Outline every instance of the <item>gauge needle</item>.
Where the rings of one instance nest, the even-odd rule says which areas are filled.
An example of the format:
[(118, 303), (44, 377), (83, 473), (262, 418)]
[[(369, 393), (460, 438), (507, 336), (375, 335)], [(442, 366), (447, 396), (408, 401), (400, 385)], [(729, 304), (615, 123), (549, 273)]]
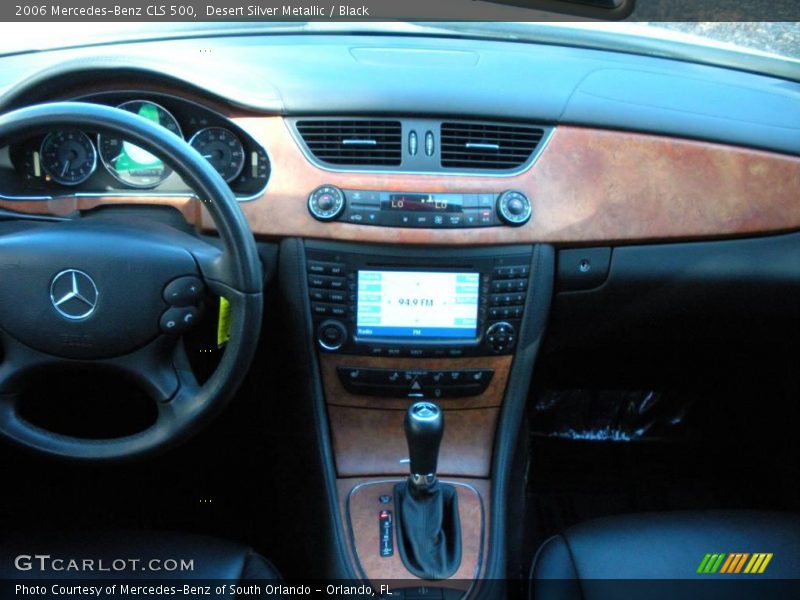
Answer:
[(64, 177), (69, 168), (71, 161), (67, 160), (64, 165), (64, 167), (62, 170), (61, 176)]
[(213, 155), (201, 155), (205, 158), (209, 160), (213, 158)]

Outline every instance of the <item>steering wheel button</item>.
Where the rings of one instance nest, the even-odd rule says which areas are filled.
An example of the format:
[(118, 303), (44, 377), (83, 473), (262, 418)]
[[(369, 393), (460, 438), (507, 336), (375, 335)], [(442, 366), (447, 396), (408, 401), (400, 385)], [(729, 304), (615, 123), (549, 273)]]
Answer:
[(163, 295), (164, 300), (169, 304), (176, 307), (182, 307), (196, 305), (201, 299), (204, 289), (203, 283), (198, 277), (190, 276), (186, 276), (175, 279), (168, 283), (164, 290)]
[(198, 319), (199, 315), (198, 309), (194, 307), (177, 307), (171, 308), (164, 312), (160, 320), (160, 328), (165, 333), (177, 335), (183, 334), (194, 326)]

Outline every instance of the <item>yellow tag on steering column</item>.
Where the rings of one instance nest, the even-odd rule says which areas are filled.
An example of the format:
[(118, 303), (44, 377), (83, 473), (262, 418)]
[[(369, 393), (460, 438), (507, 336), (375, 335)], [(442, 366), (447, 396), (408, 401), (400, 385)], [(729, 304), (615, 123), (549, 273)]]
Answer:
[(217, 333), (217, 345), (219, 349), (228, 342), (230, 338), (230, 329), (231, 325), (230, 314), (230, 303), (226, 298), (220, 297), (218, 322)]

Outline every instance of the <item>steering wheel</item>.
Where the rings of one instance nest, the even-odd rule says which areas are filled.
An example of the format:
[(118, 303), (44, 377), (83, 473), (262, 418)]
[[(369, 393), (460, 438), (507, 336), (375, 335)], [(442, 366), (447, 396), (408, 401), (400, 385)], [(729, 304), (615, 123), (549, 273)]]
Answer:
[[(0, 342), (4, 351), (0, 364), (0, 435), (24, 447), (55, 457), (83, 460), (110, 461), (137, 458), (163, 451), (197, 432), (226, 405), (242, 381), (256, 351), (262, 315), (262, 271), (254, 237), (232, 191), (212, 166), (190, 145), (166, 129), (138, 115), (114, 108), (86, 103), (68, 102), (36, 105), (0, 116), (0, 148), (15, 138), (61, 128), (79, 128), (124, 138), (163, 160), (191, 187), (213, 218), (220, 237), (222, 249), (188, 233), (148, 219), (85, 218), (56, 222), (9, 221), (0, 223)], [(133, 435), (108, 439), (86, 439), (48, 432), (22, 418), (19, 408), (26, 381), (52, 367), (110, 369), (137, 383), (157, 406), (155, 422), (148, 428)], [(230, 339), (214, 373), (201, 386), (191, 372), (179, 333), (192, 326), (198, 315), (193, 305), (203, 288), (230, 301)]]

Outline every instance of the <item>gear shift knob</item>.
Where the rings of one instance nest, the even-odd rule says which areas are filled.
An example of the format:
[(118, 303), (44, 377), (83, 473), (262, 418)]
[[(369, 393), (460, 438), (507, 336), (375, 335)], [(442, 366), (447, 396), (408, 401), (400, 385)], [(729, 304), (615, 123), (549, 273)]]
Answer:
[(420, 401), (411, 405), (407, 411), (404, 424), (410, 459), (410, 482), (412, 486), (419, 489), (429, 487), (435, 483), (439, 449), (444, 430), (444, 419), (443, 412), (434, 402)]

